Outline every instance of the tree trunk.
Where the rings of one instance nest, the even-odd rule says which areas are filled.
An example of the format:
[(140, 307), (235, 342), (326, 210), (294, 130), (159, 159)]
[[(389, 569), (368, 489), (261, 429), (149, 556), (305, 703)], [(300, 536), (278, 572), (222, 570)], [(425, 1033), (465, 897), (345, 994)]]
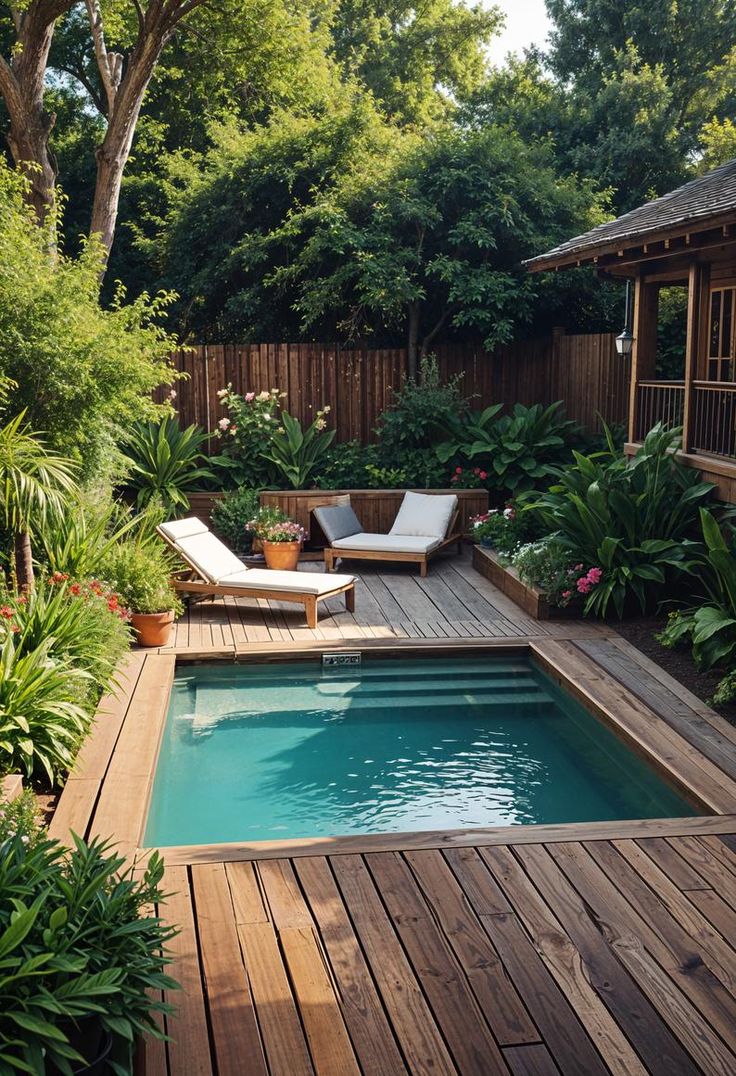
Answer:
[(421, 310), (419, 301), (414, 301), (409, 304), (408, 319), (407, 364), (408, 377), (412, 379), (416, 380), (418, 371), (418, 345), (420, 318), (420, 312)]
[(34, 583), (32, 550), (29, 531), (21, 531), (16, 533), (14, 542), (17, 586), (22, 593), (33, 589)]

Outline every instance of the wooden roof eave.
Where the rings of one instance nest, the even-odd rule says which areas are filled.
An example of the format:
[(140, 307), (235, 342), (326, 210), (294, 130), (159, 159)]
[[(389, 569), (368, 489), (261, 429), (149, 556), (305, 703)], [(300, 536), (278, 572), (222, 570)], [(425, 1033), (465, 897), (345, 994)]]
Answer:
[(693, 254), (736, 241), (736, 209), (705, 221), (687, 222), (668, 229), (606, 242), (580, 250), (549, 257), (542, 255), (525, 263), (528, 272), (541, 272), (586, 266), (616, 275), (616, 270), (627, 269), (620, 275), (632, 275), (633, 268), (644, 262), (685, 253)]

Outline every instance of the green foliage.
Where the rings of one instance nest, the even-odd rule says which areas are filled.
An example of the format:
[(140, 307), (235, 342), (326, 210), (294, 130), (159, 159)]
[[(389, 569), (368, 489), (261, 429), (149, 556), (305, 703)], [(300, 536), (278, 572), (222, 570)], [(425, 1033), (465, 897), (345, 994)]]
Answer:
[[(87, 694), (79, 694), (80, 701), (87, 699), (88, 709), (93, 709), (100, 695), (111, 689), (117, 664), (128, 648), (130, 640), (127, 624), (127, 612), (116, 594), (107, 590), (95, 581), (91, 583), (70, 581), (64, 576), (54, 574), (29, 593), (20, 598), (8, 597), (0, 612), (14, 634), (16, 659), (47, 644), (49, 659), (60, 660), (90, 677)], [(0, 619), (0, 639), (5, 633)]]
[(680, 430), (668, 430), (658, 423), (649, 433), (635, 456), (629, 460), (618, 455), (611, 444), (609, 452), (587, 457), (575, 452), (575, 465), (564, 470), (555, 484), (532, 505), (552, 532), (558, 533), (575, 559), (603, 569), (603, 580), (588, 594), (584, 611), (604, 617), (611, 602), (617, 614), (623, 616), (628, 598), (632, 597), (644, 612), (656, 595), (663, 595), (667, 580), (686, 571), (697, 548), (696, 537), (699, 507), (714, 487), (701, 481), (698, 473), (680, 463), (673, 452), (679, 442)]
[(470, 536), (472, 540), (505, 556), (511, 556), (523, 543), (527, 543), (534, 538), (538, 537), (539, 525), (532, 512), (521, 512), (518, 507), (511, 502), (502, 509), (492, 508), (487, 512), (475, 517), (471, 522)]
[(300, 422), (286, 411), (282, 411), (280, 417), (281, 425), (276, 428), (272, 435), (269, 451), (264, 454), (266, 459), (273, 463), (281, 478), (294, 489), (303, 489), (307, 487), (312, 476), (317, 473), (335, 436), (335, 431), (326, 429), (325, 415), (330, 410), (329, 406), (317, 412), (315, 418), (304, 431)]
[(259, 492), (245, 487), (241, 487), (231, 492), (226, 493), (215, 505), (211, 515), (213, 528), (236, 554), (247, 554), (251, 548), (251, 537), (246, 525), (253, 519), (259, 508)]
[(574, 564), (569, 546), (558, 536), (552, 535), (524, 545), (517, 549), (512, 556), (512, 563), (522, 581), (541, 590), (550, 604), (560, 608), (581, 602), (584, 594), (594, 594), (601, 584), (602, 572), (595, 566), (587, 567), (582, 563)]
[(564, 418), (561, 402), (545, 407), (539, 404), (528, 407), (517, 403), (509, 414), (500, 414), (502, 404), (491, 405), (480, 412), (473, 412), (466, 419), (447, 424), (452, 438), (437, 446), (436, 451), (439, 459), (444, 462), (456, 459), (475, 461), (486, 475), (485, 484), (497, 497), (512, 496), (546, 484), (570, 458), (570, 444), (579, 432), (576, 424)]
[(194, 425), (181, 429), (177, 418), (165, 416), (159, 423), (151, 421), (135, 423), (125, 439), (123, 449), (128, 472), (124, 487), (135, 493), (135, 503), (138, 508), (144, 508), (154, 499), (162, 505), (167, 519), (189, 509), (188, 492), (199, 488), (213, 477), (213, 471), (207, 466), (201, 450), (207, 438), (206, 432)]
[(77, 838), (71, 854), (58, 842), (43, 839), (26, 843), (19, 836), (2, 844), (0, 858), (0, 950), (4, 971), (0, 986), (0, 1034), (4, 1072), (44, 1074), (52, 1064), (61, 1072), (71, 1073), (70, 1063), (87, 1061), (69, 1040), (76, 1026), (93, 1020), (113, 1036), (117, 1073), (131, 1072), (134, 1037), (145, 1035), (160, 1039), (162, 1031), (153, 1014), (171, 1011), (160, 996), (177, 986), (164, 972), (169, 959), (166, 948), (175, 932), (151, 910), (164, 899), (160, 889), (164, 865), (156, 852), (150, 857), (141, 878), (99, 839), (87, 844)]
[(17, 650), (13, 633), (7, 631), (0, 646), (0, 769), (21, 770), (29, 776), (43, 771), (51, 784), (69, 770), (76, 750), (90, 723), (89, 713), (79, 701), (85, 697), (91, 677), (64, 660), (51, 658), (53, 639), (48, 638), (34, 650)]
[(706, 592), (697, 606), (671, 615), (664, 631), (659, 637), (664, 646), (672, 647), (686, 641), (692, 644), (693, 659), (701, 668), (709, 669), (717, 665), (733, 666), (736, 662), (736, 556), (725, 540), (718, 522), (708, 510), (702, 508), (700, 515), (706, 554), (696, 559), (694, 573)]
[(100, 575), (120, 597), (121, 601), (134, 613), (150, 614), (173, 610), (179, 616), (184, 607), (170, 584), (172, 569), (172, 557), (160, 540), (156, 543), (142, 543), (135, 541), (121, 541), (110, 548), (100, 565)]
[(316, 481), (318, 488), (330, 490), (371, 488), (375, 473), (380, 467), (378, 456), (378, 447), (375, 443), (364, 444), (357, 440), (331, 444), (326, 454)]
[(119, 288), (109, 309), (103, 309), (98, 302), (101, 253), (94, 243), (88, 244), (77, 259), (58, 254), (54, 262), (50, 262), (47, 233), (39, 228), (23, 200), (24, 181), (0, 161), (0, 374), (14, 380), (8, 403), (15, 414), (25, 411), (27, 420), (35, 430), (43, 430), (54, 453), (72, 456), (82, 463), (85, 475), (96, 475), (103, 465), (110, 470), (113, 441), (135, 420), (161, 412), (151, 401), (151, 390), (173, 379), (167, 357), (174, 343), (157, 324), (169, 300), (165, 295), (153, 300), (144, 295), (126, 304), (124, 290)]
[(277, 506), (266, 505), (258, 508), (251, 519), (247, 522), (246, 528), (252, 536), (262, 541), (274, 527), (280, 524), (289, 522), (289, 517), (282, 509)]
[(442, 381), (437, 360), (433, 354), (422, 359), (418, 379), (410, 378), (395, 392), (391, 406), (380, 415), (377, 429), (382, 451), (395, 460), (407, 451), (433, 448), (446, 428), (466, 413), (469, 401), (461, 395), (462, 375), (456, 376), (446, 383)]
[(284, 395), (276, 389), (264, 390), (258, 393), (250, 392), (242, 396), (232, 391), (232, 385), (218, 391), (221, 404), (228, 409), (228, 415), (219, 420), (215, 434), (221, 441), (220, 461), (223, 477), (230, 480), (236, 487), (244, 486), (257, 490), (276, 484), (276, 470), (268, 458), (275, 432), (279, 425), (280, 405)]
[(153, 509), (132, 517), (128, 508), (114, 501), (102, 491), (97, 490), (92, 493), (81, 491), (59, 508), (51, 508), (43, 526), (36, 528), (34, 534), (39, 556), (50, 573), (62, 573), (77, 579), (89, 579), (100, 575), (106, 555), (116, 544), (126, 538), (134, 536), (137, 542), (161, 542), (156, 535), (148, 537), (149, 519)]
[(0, 848), (7, 841), (19, 838), (23, 844), (35, 844), (42, 836), (39, 820), (39, 813), (35, 794), (29, 789), (24, 789), (19, 796), (12, 800), (4, 800), (0, 797)]

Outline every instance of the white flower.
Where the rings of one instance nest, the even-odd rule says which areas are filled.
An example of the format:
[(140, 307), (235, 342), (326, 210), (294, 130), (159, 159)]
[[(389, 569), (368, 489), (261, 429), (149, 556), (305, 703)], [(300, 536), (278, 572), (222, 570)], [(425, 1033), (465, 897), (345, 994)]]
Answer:
[(503, 510), (503, 515), (506, 520), (513, 518), (514, 514), (515, 514), (513, 508), (507, 508)]
[(270, 413), (265, 413), (264, 416), (263, 416), (266, 421), (270, 421), (271, 419), (271, 417)]
[(228, 417), (224, 417), (219, 420), (218, 425), (220, 429), (224, 431), (229, 427), (231, 421)]
[(323, 409), (323, 413), (326, 414), (330, 412), (331, 411), (331, 407), (330, 405), (326, 405)]
[(270, 394), (267, 390), (263, 390), (257, 395), (256, 399), (260, 402), (264, 402), (270, 399)]
[(217, 394), (218, 398), (222, 399), (223, 398), (228, 395), (228, 392), (227, 388), (223, 388), (219, 390), (218, 389)]

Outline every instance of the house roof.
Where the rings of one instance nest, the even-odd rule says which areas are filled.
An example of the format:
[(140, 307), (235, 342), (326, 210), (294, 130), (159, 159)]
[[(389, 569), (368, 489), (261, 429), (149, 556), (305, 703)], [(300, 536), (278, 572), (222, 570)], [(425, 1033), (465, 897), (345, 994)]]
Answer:
[(528, 260), (524, 264), (532, 271), (558, 267), (593, 258), (603, 248), (609, 248), (617, 243), (632, 245), (632, 239), (645, 241), (658, 233), (691, 223), (701, 226), (708, 220), (732, 212), (736, 215), (736, 158), (710, 172), (689, 182), (669, 193), (565, 242), (545, 253)]

